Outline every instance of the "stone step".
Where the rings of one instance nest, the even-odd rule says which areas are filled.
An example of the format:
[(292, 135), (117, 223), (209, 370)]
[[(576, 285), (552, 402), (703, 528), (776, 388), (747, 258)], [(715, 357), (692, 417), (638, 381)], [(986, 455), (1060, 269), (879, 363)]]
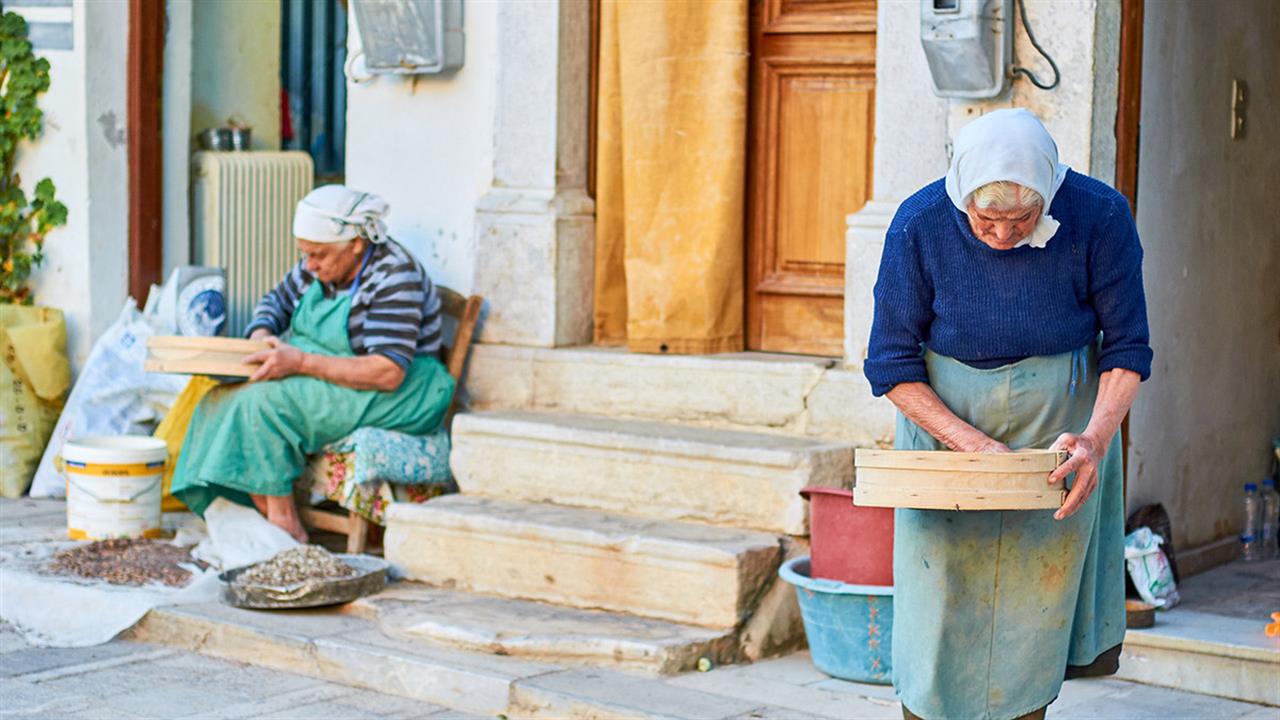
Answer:
[(853, 472), (853, 447), (824, 440), (555, 412), (508, 411), (458, 414), (452, 429), (452, 469), (463, 493), (513, 500), (550, 503), (671, 520), (687, 520), (807, 536), (807, 504), (797, 493), (808, 485), (851, 487)]
[(751, 352), (696, 356), (629, 354), (625, 349), (600, 347), (536, 348), (479, 344), (472, 347), (464, 393), (467, 406), (474, 410), (501, 409), (547, 410), (673, 422), (694, 425), (836, 439), (855, 446), (868, 447), (891, 442), (896, 414), (888, 400), (873, 398), (869, 386), (859, 367), (845, 366), (833, 358)]
[(651, 674), (671, 674), (695, 669), (703, 658), (718, 666), (738, 660), (737, 641), (734, 631), (716, 630), (617, 613), (563, 607), (534, 601), (503, 598), (435, 588), (407, 581), (389, 587), (385, 592), (352, 603), (351, 610), (376, 621), (384, 634), (409, 640), (550, 663), (614, 668)]
[(423, 504), (396, 503), (388, 510), (384, 555), (409, 578), (435, 585), (502, 596), (544, 601), (572, 607), (609, 610), (707, 627), (731, 629), (748, 616), (763, 590), (770, 585), (781, 558), (781, 539), (766, 533), (644, 518), (574, 508), (463, 495), (444, 496)]
[(1280, 638), (1266, 638), (1262, 630), (1268, 619), (1246, 620), (1176, 608), (1167, 612), (1157, 612), (1157, 625), (1148, 629), (1126, 631), (1118, 678), (1232, 699), (1275, 706), (1280, 705)]
[[(458, 711), (491, 718), (575, 720), (622, 717), (654, 719), (686, 718), (704, 720), (799, 720), (816, 717), (826, 720), (848, 716), (844, 713), (817, 715), (797, 711), (793, 703), (779, 707), (757, 697), (738, 699), (732, 681), (726, 691), (712, 692), (671, 684), (663, 680), (600, 668), (566, 668), (552, 664), (472, 652), (383, 634), (384, 623), (366, 616), (370, 609), (353, 606), (286, 612), (259, 612), (210, 603), (156, 608), (126, 634), (129, 640), (168, 646), (439, 705)], [(849, 708), (860, 708), (851, 695)], [(392, 584), (387, 593), (395, 595), (398, 587)]]
[(169, 646), (430, 703), (490, 718), (507, 713), (513, 685), (519, 680), (554, 672), (560, 668), (543, 663), (439, 647), (383, 635), (375, 621), (332, 609), (266, 612), (239, 609), (216, 603), (153, 608), (127, 635), (127, 639)]

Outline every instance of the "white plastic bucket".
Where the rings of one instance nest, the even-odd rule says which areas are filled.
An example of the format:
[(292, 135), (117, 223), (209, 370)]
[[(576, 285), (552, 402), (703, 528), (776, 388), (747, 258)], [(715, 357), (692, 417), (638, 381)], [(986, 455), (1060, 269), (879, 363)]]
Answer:
[(68, 482), (67, 493), (68, 535), (71, 539), (94, 540), (116, 538), (159, 537), (161, 530), (161, 483), (168, 451), (164, 441), (148, 436), (88, 436), (64, 443), (61, 454)]

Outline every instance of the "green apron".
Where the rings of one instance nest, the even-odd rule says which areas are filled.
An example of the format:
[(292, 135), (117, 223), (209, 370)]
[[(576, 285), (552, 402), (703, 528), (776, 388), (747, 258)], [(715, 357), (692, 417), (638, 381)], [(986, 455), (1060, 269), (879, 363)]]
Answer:
[[(922, 718), (1015, 718), (1045, 706), (1057, 697), (1067, 666), (1085, 666), (1122, 642), (1125, 624), (1121, 439), (1118, 432), (1099, 468), (1099, 486), (1077, 513), (1062, 521), (1053, 520), (1053, 511), (983, 511), (965, 512), (899, 509), (895, 513), (894, 575), (895, 579), (892, 663), (894, 686), (905, 707)], [(926, 351), (926, 363), (931, 385), (946, 405), (961, 418), (1012, 448), (1048, 448), (1062, 432), (1081, 433), (1089, 422), (1097, 392), (1096, 346), (1073, 352), (1029, 359), (987, 371)], [(946, 450), (934, 437), (899, 414), (895, 447), (901, 449)]]
[[(223, 496), (241, 504), (253, 505), (249, 495), (290, 496), (295, 478), (299, 477), (310, 454), (362, 427), (375, 427), (415, 435), (426, 435), (438, 429), (454, 391), (454, 380), (435, 356), (417, 356), (410, 365), (401, 385), (394, 391), (355, 390), (312, 377), (296, 375), (276, 380), (221, 386), (209, 392), (197, 408), (190, 423), (175, 470), (171, 493), (200, 515), (216, 497)], [(339, 357), (353, 357), (348, 334), (348, 321), (352, 300), (364, 268), (363, 263), (348, 293), (325, 299), (321, 282), (313, 281), (297, 305), (290, 324), (291, 344), (306, 352)]]

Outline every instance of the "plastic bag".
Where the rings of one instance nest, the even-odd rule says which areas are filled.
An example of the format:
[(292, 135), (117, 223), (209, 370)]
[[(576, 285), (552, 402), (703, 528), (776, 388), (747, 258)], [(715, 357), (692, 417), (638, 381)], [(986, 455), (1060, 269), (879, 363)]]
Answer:
[(155, 423), (169, 408), (189, 379), (187, 375), (148, 373), (144, 370), (146, 339), (156, 332), (138, 310), (133, 300), (128, 298), (118, 319), (96, 342), (58, 420), (35, 475), (31, 489), (32, 497), (64, 497), (66, 489), (66, 476), (54, 465), (67, 439), (92, 435), (151, 434)]
[(66, 352), (66, 330), (62, 312), (52, 308), (6, 305), (0, 305), (0, 442), (0, 497), (17, 498), (26, 492), (63, 406), (70, 380), (70, 368)]
[(1134, 585), (1143, 600), (1159, 608), (1168, 609), (1176, 605), (1180, 599), (1171, 568), (1160, 546), (1163, 542), (1163, 538), (1146, 527), (1141, 527), (1128, 534), (1125, 539), (1125, 555), (1127, 568)]
[(166, 334), (213, 336), (220, 334), (226, 323), (225, 280), (225, 270), (217, 267), (193, 266), (176, 267), (162, 286), (153, 286), (143, 311), (153, 325)]

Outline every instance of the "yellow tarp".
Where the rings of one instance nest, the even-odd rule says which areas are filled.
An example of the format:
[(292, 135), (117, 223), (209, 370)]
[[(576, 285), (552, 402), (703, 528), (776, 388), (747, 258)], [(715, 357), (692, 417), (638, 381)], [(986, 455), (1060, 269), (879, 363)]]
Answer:
[(71, 380), (70, 366), (67, 358), (65, 321), (61, 311), (51, 308), (10, 305), (0, 305), (0, 495), (11, 498), (19, 497), (26, 492), (62, 409)]
[(744, 0), (702, 0), (686, 2), (645, 2), (601, 0), (597, 143), (597, 237), (595, 294), (595, 341), (626, 345), (635, 352), (710, 353), (743, 349), (744, 206), (748, 61), (748, 3)]
[(171, 495), (170, 491), (175, 467), (192, 416), (198, 404), (209, 391), (220, 384), (207, 376), (193, 376), (155, 430), (154, 437), (164, 440), (168, 447), (168, 457), (162, 482), (162, 509), (168, 512), (187, 510), (183, 503)]

